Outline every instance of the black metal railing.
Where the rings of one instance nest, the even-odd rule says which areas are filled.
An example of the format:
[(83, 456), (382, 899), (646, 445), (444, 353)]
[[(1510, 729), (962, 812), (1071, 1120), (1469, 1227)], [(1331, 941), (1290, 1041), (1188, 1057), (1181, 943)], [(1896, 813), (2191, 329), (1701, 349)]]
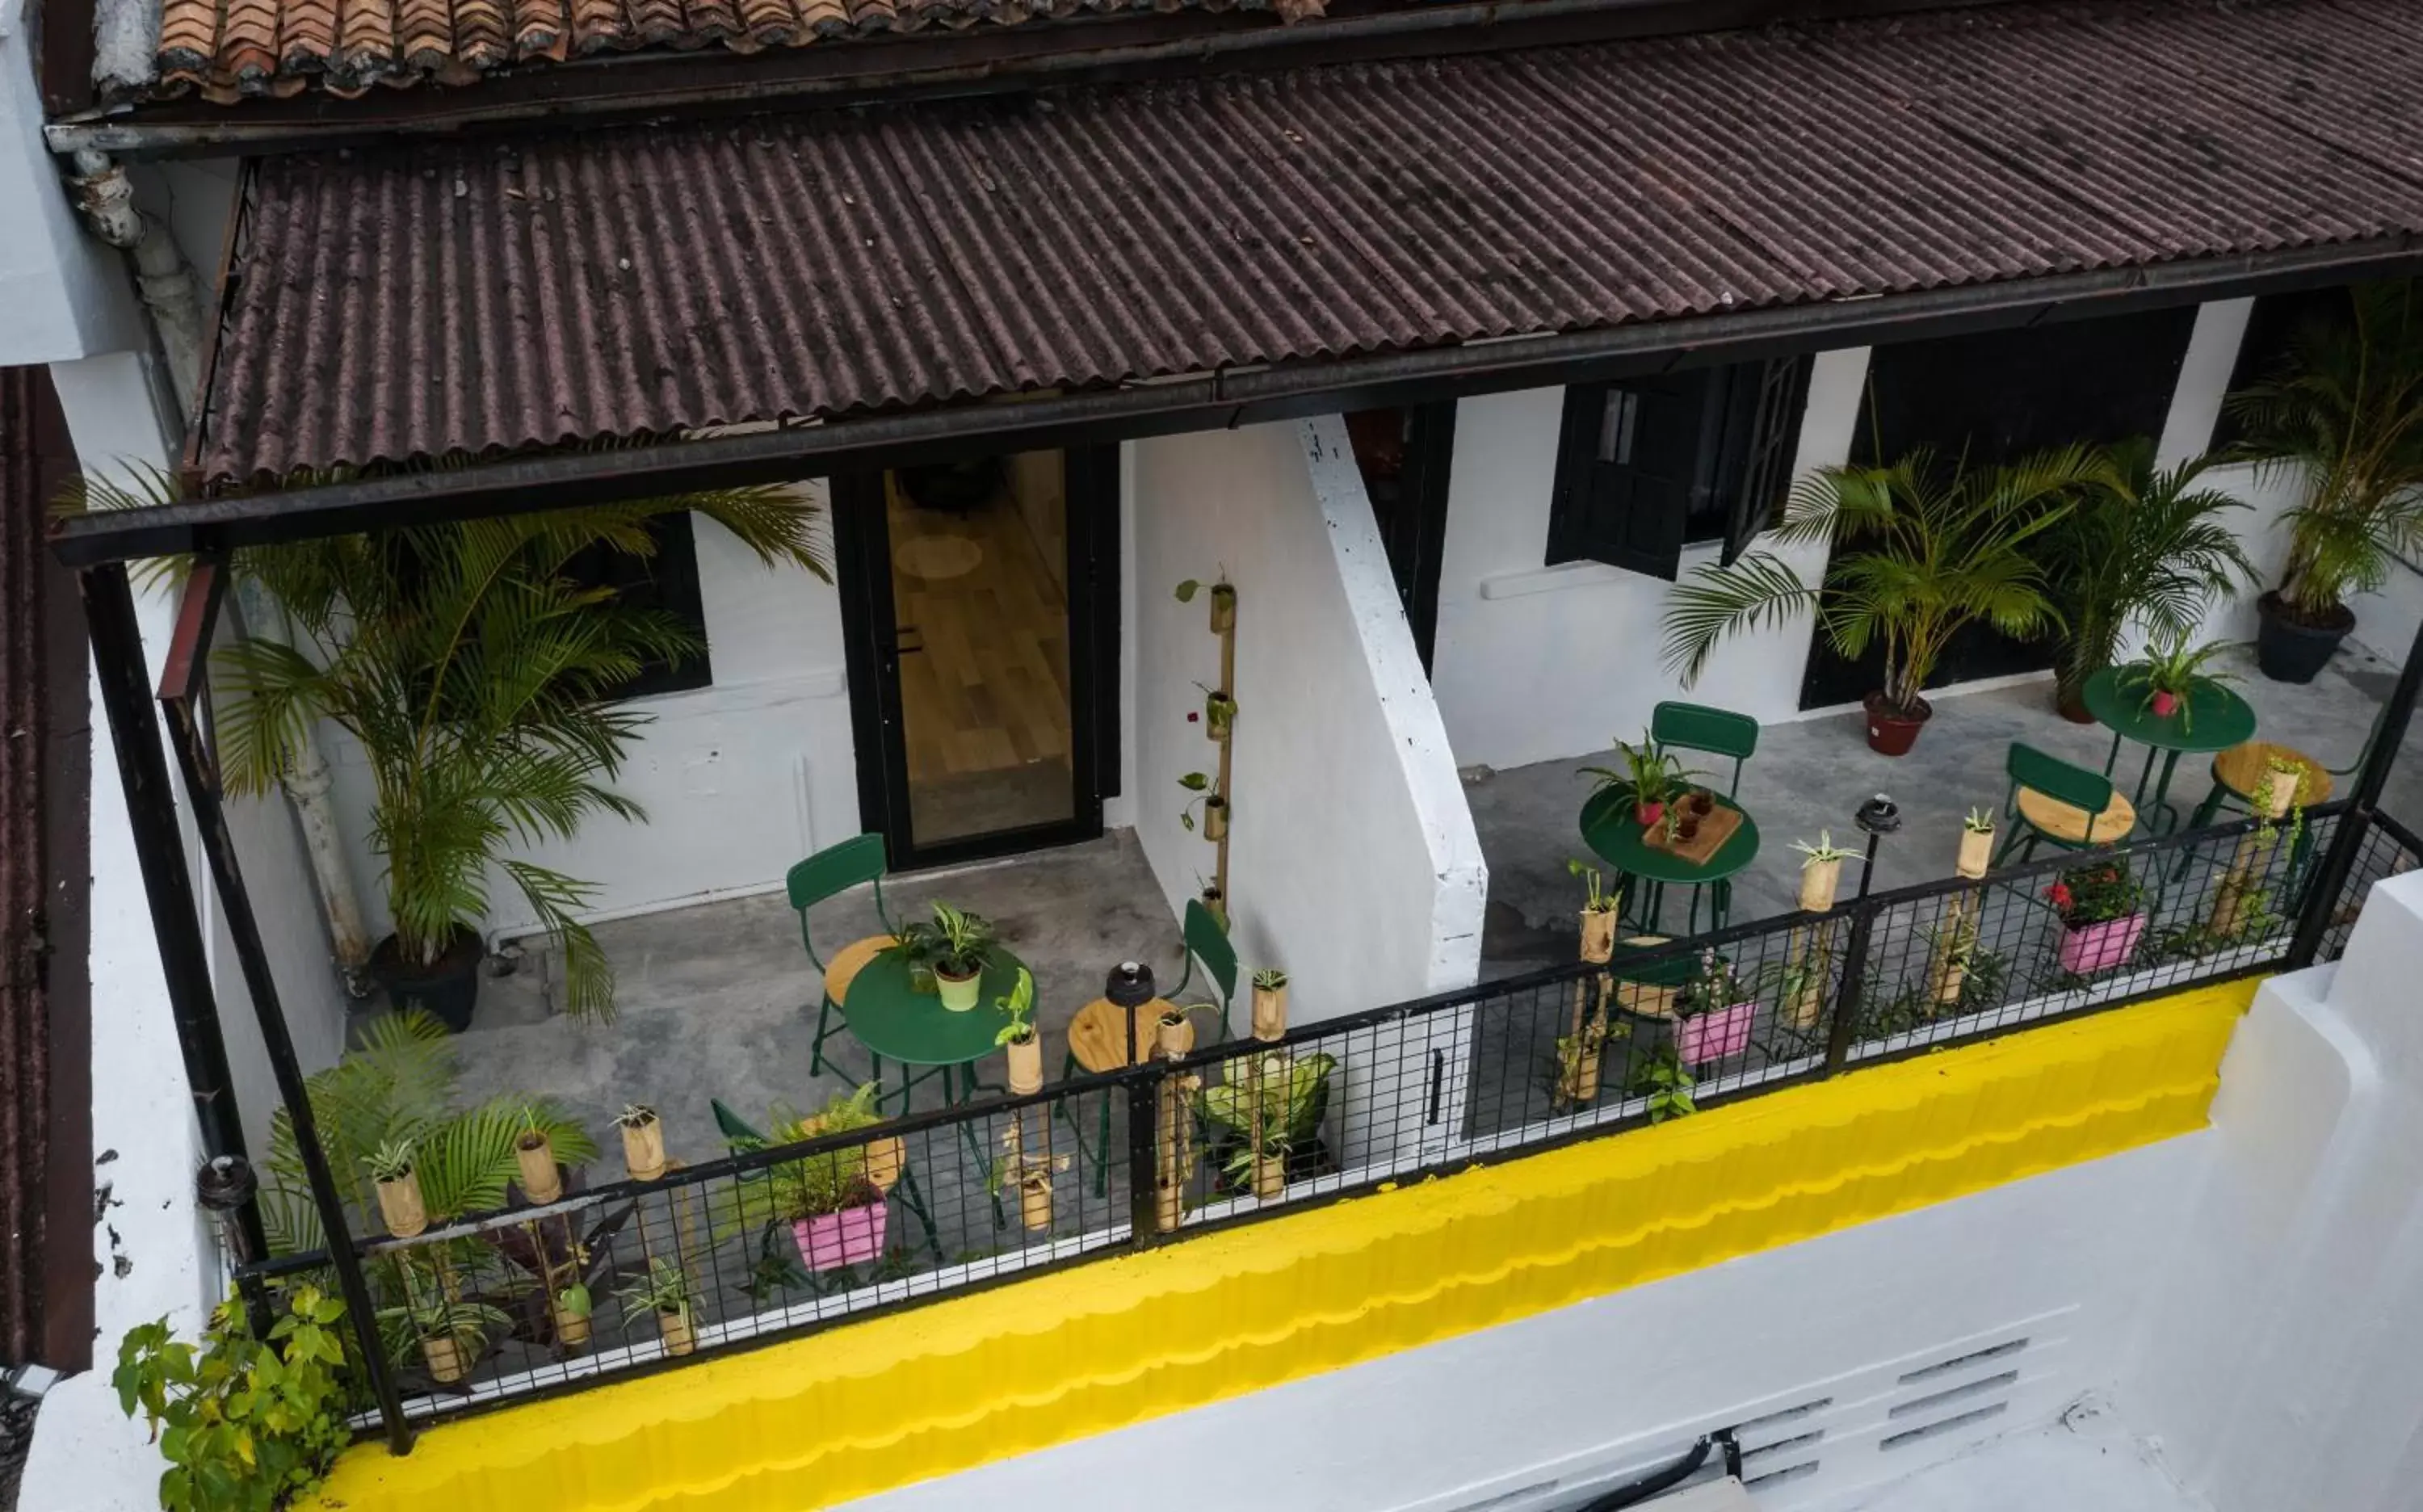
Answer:
[[(2322, 958), (2336, 955), (2371, 883), (2415, 865), (2423, 847), (2404, 827), (2374, 815), (2337, 847), (2344, 803), (2270, 825), (2251, 820), (1882, 894), (1616, 953), (1607, 965), (1577, 963), (1297, 1027), (1270, 1043), (1251, 1040), (844, 1132), (578, 1189), (547, 1205), (478, 1215), (413, 1236), (352, 1240), (380, 1315), (356, 1341), (389, 1361), (409, 1420), (529, 1396), (733, 1348), (1372, 1187), (1633, 1127), (1867, 1064), (2287, 965), (2301, 922), (2316, 927)], [(2051, 888), (2082, 889), (2114, 867), (2142, 888), (2142, 906), (2087, 931), (2066, 927)], [(321, 1251), (242, 1268), (237, 1280), (261, 1313), (272, 1291), (330, 1269)]]

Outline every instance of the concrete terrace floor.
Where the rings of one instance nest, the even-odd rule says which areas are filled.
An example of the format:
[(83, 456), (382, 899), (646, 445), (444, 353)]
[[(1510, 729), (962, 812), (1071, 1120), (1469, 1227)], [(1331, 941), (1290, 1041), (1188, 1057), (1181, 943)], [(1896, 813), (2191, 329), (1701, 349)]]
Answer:
[[(1799, 856), (1788, 847), (1829, 830), (1838, 846), (1862, 842), (1851, 817), (1861, 803), (1878, 790), (1892, 795), (1904, 813), (1903, 831), (1882, 841), (1873, 885), (1878, 892), (1951, 876), (1960, 818), (1973, 805), (2000, 809), (2007, 788), (2003, 766), (2008, 744), (2019, 740), (2064, 759), (2100, 770), (2112, 739), (2102, 726), (2072, 724), (2051, 709), (2050, 677), (1987, 691), (1935, 693), (1935, 712), (1911, 755), (1895, 759), (1870, 751), (1856, 709), (1766, 726), (1736, 795), (1761, 829), (1759, 858), (1734, 880), (1733, 923), (1779, 915), (1796, 908)], [(1490, 874), (1483, 976), (1496, 977), (1575, 958), (1580, 885), (1565, 869), (1568, 857), (1589, 858), (1576, 820), (1592, 780), (1576, 774), (1582, 766), (1613, 764), (1612, 749), (1497, 772), (1467, 772), (1466, 792)], [(2230, 653), (2236, 689), (2257, 711), (2257, 737), (2294, 745), (2336, 768), (2352, 763), (2395, 677), (2396, 666), (2351, 644), (2311, 686), (2291, 686), (2261, 677), (2247, 651)], [(2410, 732), (2385, 800), (2389, 812), (2423, 817), (2423, 727)], [(2184, 820), (2209, 788), (2209, 758), (2185, 756), (2171, 788)], [(1670, 888), (1664, 922), (1669, 932), (1681, 933), (1688, 893)], [(2133, 788), (2143, 750), (2126, 748), (2114, 774), (2125, 791)], [(1703, 687), (1695, 697), (1720, 707), (1722, 690)], [(1845, 865), (1845, 894), (1856, 887), (1858, 863)]]

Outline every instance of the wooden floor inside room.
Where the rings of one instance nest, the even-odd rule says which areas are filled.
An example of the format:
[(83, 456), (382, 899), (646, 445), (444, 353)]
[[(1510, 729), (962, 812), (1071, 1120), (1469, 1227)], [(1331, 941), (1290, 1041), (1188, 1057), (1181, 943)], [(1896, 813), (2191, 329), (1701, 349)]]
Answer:
[(1051, 534), (1064, 517), (1056, 454), (1043, 466), (1017, 458), (989, 500), (964, 511), (918, 507), (894, 480), (885, 488), (900, 656), (900, 695), (912, 818), (921, 843), (1067, 818), (1073, 812), (1067, 602), (1060, 576), (1037, 533)]

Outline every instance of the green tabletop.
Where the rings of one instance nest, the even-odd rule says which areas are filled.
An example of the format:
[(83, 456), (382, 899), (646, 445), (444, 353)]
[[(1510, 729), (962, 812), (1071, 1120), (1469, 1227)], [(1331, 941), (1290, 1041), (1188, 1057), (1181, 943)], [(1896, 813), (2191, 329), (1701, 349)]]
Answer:
[(982, 978), (978, 1006), (963, 1013), (945, 1010), (935, 994), (912, 989), (908, 963), (895, 952), (880, 952), (862, 969), (847, 989), (846, 1011), (849, 1032), (876, 1056), (913, 1066), (956, 1066), (976, 1061), (990, 1054), (1008, 1018), (995, 1002), (1010, 993), (1022, 963), (1008, 951), (996, 946)]
[(1721, 795), (1712, 795), (1718, 804), (1743, 814), (1740, 825), (1706, 863), (1695, 865), (1666, 850), (1650, 847), (1643, 838), (1643, 827), (1634, 817), (1632, 804), (1616, 789), (1602, 789), (1584, 803), (1579, 820), (1584, 842), (1614, 869), (1653, 883), (1699, 885), (1730, 878), (1746, 868), (1757, 856), (1761, 837), (1754, 820), (1733, 801)]
[(2238, 745), (2253, 737), (2257, 723), (2253, 708), (2225, 685), (2206, 678), (2194, 678), (2181, 707), (2166, 717), (2154, 715), (2137, 668), (2105, 668), (2092, 675), (2083, 689), (2083, 704), (2096, 720), (2122, 739), (2170, 752), (2217, 752)]

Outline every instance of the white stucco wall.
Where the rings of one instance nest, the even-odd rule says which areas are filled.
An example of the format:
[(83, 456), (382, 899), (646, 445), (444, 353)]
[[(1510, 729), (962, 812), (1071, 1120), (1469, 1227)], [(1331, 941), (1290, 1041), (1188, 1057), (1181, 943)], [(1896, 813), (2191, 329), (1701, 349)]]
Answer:
[[(835, 592), (800, 568), (768, 568), (720, 526), (694, 516), (698, 565), (714, 681), (711, 687), (633, 701), (628, 707), (652, 715), (615, 787), (648, 810), (648, 824), (593, 818), (574, 841), (535, 847), (529, 855), (598, 885), (592, 915), (609, 915), (777, 887), (789, 867), (816, 850), (858, 834), (861, 828), (839, 605)], [(357, 745), (329, 731), (340, 816), (372, 940), (388, 930), (379, 859), (368, 848), (369, 774)], [(512, 884), (498, 876), (491, 886), (490, 933), (508, 935), (530, 929), (534, 917)], [(821, 502), (827, 495), (822, 482), (801, 485)]]
[(1291, 975), (1293, 1017), (1304, 1023), (1471, 982), (1477, 971), (1485, 870), (1446, 744), (1340, 422), (1332, 419), (1134, 442), (1136, 617), (1128, 644), (1135, 668), (1135, 832), (1175, 911), (1213, 870), (1212, 846), (1180, 827), (1181, 772), (1212, 770), (1218, 750), (1188, 714), (1202, 703), (1196, 682), (1217, 684), (1219, 661), (1205, 598), (1179, 605), (1170, 591), (1185, 578), (1212, 581), (1225, 568), (1239, 593), (1230, 924), (1245, 970), (1277, 964)]
[[(1773, 722), (1797, 717), (1809, 638), (1808, 618), (1725, 643), (1693, 690), (1662, 669), (1662, 616), (1671, 583), (1594, 562), (1544, 566), (1564, 390), (1553, 388), (1464, 399), (1458, 406), (1433, 666), (1439, 705), (1459, 764), (1504, 768), (1604, 749), (1616, 738), (1638, 739), (1657, 701), (1686, 696)], [(1796, 474), (1847, 459), (1867, 368), (1867, 348), (1820, 353), (1814, 366), (1795, 463)], [(1808, 577), (1822, 571), (1827, 550), (1812, 545), (1782, 553)], [(1687, 547), (1682, 571), (1718, 559), (1718, 545)]]
[(2423, 976), (2423, 874), (2409, 873), (2374, 889), (2341, 963), (2267, 982), (2230, 1048), (2213, 1116), (2221, 1157), (2197, 1193), (2143, 1323), (2122, 1398), (2134, 1423), (2162, 1436), (2173, 1469), (2218, 1512), (2264, 1512), (2291, 1507), (2372, 1512), (2414, 1506), (2423, 1477), (2423, 1026), (2414, 1013), (2414, 982)]

